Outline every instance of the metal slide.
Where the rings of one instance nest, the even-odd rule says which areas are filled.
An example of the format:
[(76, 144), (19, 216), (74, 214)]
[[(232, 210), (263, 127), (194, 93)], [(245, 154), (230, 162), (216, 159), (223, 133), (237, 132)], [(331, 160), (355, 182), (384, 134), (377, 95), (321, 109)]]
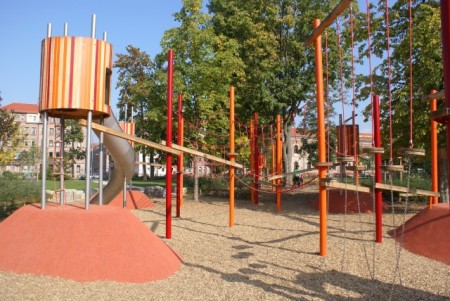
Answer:
[[(113, 159), (114, 164), (110, 171), (110, 180), (107, 185), (103, 189), (103, 204), (107, 204), (113, 200), (124, 188), (124, 179), (126, 179), (128, 184), (133, 176), (135, 161), (135, 153), (133, 148), (127, 140), (112, 135), (104, 134), (104, 145)], [(109, 117), (104, 119), (104, 126), (116, 131), (123, 132), (117, 120), (113, 114)], [(91, 204), (99, 204), (99, 194), (97, 193), (90, 201)], [(100, 135), (100, 131), (94, 130), (95, 134), (99, 137)], [(96, 122), (100, 122), (97, 119)]]

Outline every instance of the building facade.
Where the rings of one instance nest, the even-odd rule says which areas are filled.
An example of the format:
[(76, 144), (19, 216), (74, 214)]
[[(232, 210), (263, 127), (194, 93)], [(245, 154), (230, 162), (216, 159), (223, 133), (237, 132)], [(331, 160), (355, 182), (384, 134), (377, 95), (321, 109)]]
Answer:
[[(24, 138), (23, 148), (17, 153), (15, 162), (5, 167), (5, 171), (9, 171), (22, 174), (27, 177), (36, 175), (41, 169), (42, 157), (41, 153), (43, 140), (43, 121), (37, 104), (10, 103), (2, 108), (9, 112), (11, 112), (15, 115), (15, 119), (19, 124), (19, 129), (20, 133)], [(49, 170), (51, 171), (55, 170), (62, 160), (61, 155), (62, 151), (61, 134), (61, 122), (59, 118), (48, 118), (48, 130), (46, 142), (47, 144), (47, 154)], [(72, 175), (76, 178), (85, 174), (85, 161), (84, 160), (77, 160), (70, 167)], [(37, 154), (34, 164), (25, 165), (20, 162), (21, 153), (25, 151)], [(77, 148), (85, 149), (85, 141), (81, 142), (77, 142), (73, 146)], [(68, 152), (73, 145), (64, 145), (64, 152)], [(84, 136), (85, 137), (86, 128), (82, 128)]]

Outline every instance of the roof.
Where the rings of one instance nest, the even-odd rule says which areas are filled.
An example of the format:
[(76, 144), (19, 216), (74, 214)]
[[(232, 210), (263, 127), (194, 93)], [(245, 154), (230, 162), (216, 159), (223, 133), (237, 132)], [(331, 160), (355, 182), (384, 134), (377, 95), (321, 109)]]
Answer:
[(3, 109), (7, 111), (13, 111), (16, 113), (39, 113), (39, 108), (37, 104), (16, 103), (15, 103), (10, 103), (10, 104), (3, 106)]

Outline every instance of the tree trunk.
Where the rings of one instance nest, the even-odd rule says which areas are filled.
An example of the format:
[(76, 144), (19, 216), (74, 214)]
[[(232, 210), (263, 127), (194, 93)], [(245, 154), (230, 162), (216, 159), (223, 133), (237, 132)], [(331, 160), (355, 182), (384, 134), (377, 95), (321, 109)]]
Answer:
[(193, 164), (194, 183), (194, 201), (198, 201), (199, 188), (198, 185), (198, 172), (197, 163), (197, 159), (198, 158), (194, 157)]
[(144, 147), (142, 151), (143, 165), (143, 181), (147, 181), (148, 179), (147, 170), (146, 153), (146, 148)]
[[(290, 129), (291, 127), (287, 122), (283, 124), (283, 128), (284, 136), (285, 137), (282, 149), (283, 149), (283, 155), (284, 161), (283, 159), (284, 169), (285, 173), (289, 173), (292, 172), (291, 165), (292, 167), (292, 157), (293, 157), (291, 145), (291, 133)], [(293, 180), (292, 174), (288, 174), (286, 177), (286, 185), (288, 186), (292, 186), (292, 178)]]
[(439, 199), (439, 203), (448, 203), (449, 201), (449, 197), (448, 176), (448, 166), (447, 149), (445, 148), (440, 148), (439, 151), (439, 160), (438, 164), (439, 168), (439, 190), (441, 194), (441, 196)]

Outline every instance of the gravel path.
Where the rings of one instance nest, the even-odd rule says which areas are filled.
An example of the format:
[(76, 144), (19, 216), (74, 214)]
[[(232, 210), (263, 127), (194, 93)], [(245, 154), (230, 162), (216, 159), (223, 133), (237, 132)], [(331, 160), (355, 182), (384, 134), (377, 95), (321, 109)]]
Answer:
[[(155, 208), (134, 211), (135, 215), (183, 257), (184, 264), (177, 273), (165, 280), (142, 284), (104, 282), (80, 283), (68, 280), (0, 272), (0, 300), (450, 300), (450, 266), (411, 253), (399, 247), (389, 235), (384, 235), (382, 244), (373, 244), (374, 217), (370, 214), (328, 214), (328, 254), (324, 257), (319, 256), (319, 219), (318, 212), (309, 208), (309, 203), (317, 197), (317, 192), (312, 188), (296, 194), (283, 195), (282, 213), (275, 213), (274, 195), (267, 195), (260, 198), (260, 205), (255, 206), (246, 201), (236, 199), (235, 224), (233, 228), (228, 228), (228, 199), (204, 198), (196, 202), (187, 197), (183, 206), (181, 219), (173, 218), (172, 240), (165, 240), (165, 199), (154, 199)], [(413, 208), (407, 215), (386, 213), (384, 217), (384, 233), (396, 227), (417, 213)]]

